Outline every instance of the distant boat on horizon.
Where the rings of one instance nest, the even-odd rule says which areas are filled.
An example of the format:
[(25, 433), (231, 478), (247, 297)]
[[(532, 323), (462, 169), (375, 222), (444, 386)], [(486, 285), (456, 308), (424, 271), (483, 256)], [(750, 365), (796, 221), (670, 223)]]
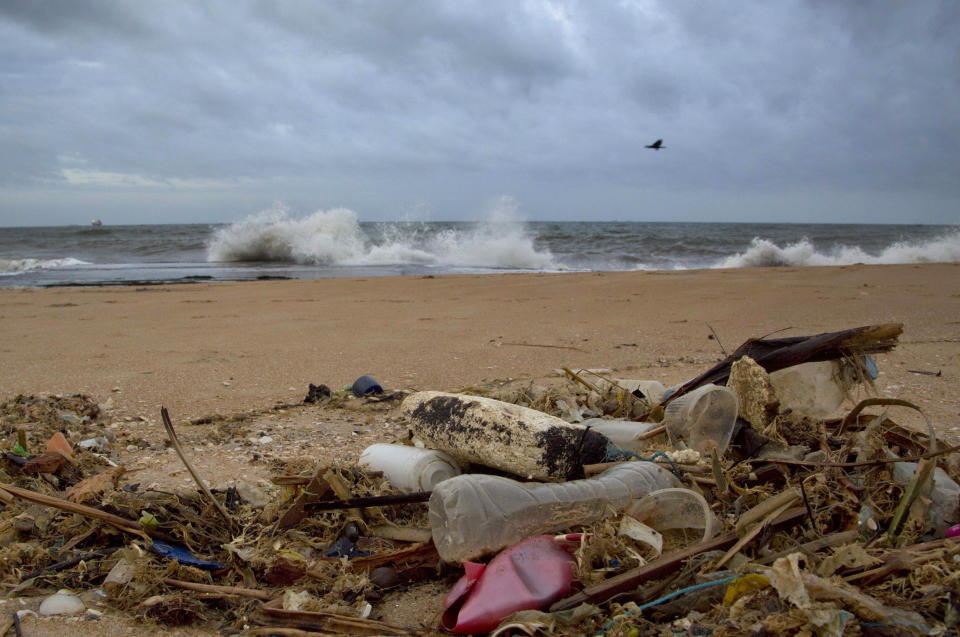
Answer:
[(93, 219), (91, 222), (91, 226), (95, 228), (103, 227), (102, 226), (102, 221), (99, 219)]

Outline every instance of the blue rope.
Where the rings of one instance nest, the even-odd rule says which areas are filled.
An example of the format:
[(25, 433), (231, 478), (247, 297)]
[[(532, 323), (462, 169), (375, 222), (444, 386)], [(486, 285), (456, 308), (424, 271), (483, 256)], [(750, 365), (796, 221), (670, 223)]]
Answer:
[(676, 476), (683, 481), (683, 477), (670, 457), (664, 451), (656, 451), (651, 457), (645, 457), (631, 451), (618, 448), (610, 442), (608, 442), (605, 454), (605, 460), (609, 462), (625, 459), (631, 457), (642, 461), (655, 462), (657, 458), (664, 458), (670, 466)]
[[(734, 575), (717, 580), (705, 582), (684, 588), (642, 605), (635, 610), (628, 611), (619, 617), (628, 617), (633, 615), (648, 608), (661, 604), (684, 594), (698, 590), (727, 584), (741, 577), (741, 575)], [(610, 620), (597, 635), (605, 635), (615, 624), (616, 620)]]

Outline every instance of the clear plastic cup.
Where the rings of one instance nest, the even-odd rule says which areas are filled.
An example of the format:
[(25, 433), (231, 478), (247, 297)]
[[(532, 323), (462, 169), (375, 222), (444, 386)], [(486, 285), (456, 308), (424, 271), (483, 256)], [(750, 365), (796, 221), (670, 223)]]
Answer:
[(711, 384), (707, 384), (673, 400), (665, 408), (663, 421), (671, 440), (675, 444), (681, 440), (689, 447), (708, 457), (714, 448), (719, 455), (723, 454), (729, 444), (738, 413), (738, 401), (736, 395), (728, 388)]

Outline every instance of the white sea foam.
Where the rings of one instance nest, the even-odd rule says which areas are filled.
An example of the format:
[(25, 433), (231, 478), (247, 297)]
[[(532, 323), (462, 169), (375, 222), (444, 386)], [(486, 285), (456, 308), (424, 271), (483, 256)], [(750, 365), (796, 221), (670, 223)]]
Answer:
[(827, 252), (818, 251), (807, 238), (782, 247), (769, 240), (754, 236), (749, 248), (745, 251), (725, 258), (712, 267), (719, 268), (731, 268), (773, 266), (814, 266), (863, 264), (894, 264), (940, 262), (960, 262), (960, 231), (954, 231), (929, 240), (917, 242), (894, 242), (874, 255), (857, 246), (841, 245)]
[(421, 224), (403, 223), (387, 226), (381, 238), (373, 240), (363, 230), (354, 211), (343, 208), (315, 212), (303, 218), (293, 218), (283, 206), (277, 206), (251, 216), (216, 231), (207, 243), (207, 257), (209, 262), (232, 262), (251, 261), (327, 265), (364, 266), (406, 264), (515, 269), (558, 269), (549, 250), (536, 248), (522, 221), (518, 219), (512, 200), (504, 198), (496, 205), (484, 222), (470, 227), (426, 232)]
[(24, 259), (4, 259), (0, 258), (0, 276), (9, 276), (35, 270), (68, 268), (80, 265), (85, 265), (89, 263), (69, 256), (64, 258), (50, 259), (22, 258)]

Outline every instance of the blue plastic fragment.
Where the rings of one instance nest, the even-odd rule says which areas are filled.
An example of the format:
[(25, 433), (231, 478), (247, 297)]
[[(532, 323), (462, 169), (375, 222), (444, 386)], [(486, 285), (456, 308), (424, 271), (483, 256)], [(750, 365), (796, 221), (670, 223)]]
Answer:
[(346, 557), (350, 559), (357, 557), (371, 556), (374, 552), (359, 550), (355, 543), (346, 538), (342, 538), (330, 546), (324, 553), (324, 557)]
[(878, 377), (878, 367), (876, 363), (873, 358), (869, 356), (864, 356), (864, 366), (868, 375), (872, 380), (876, 380)]
[(152, 551), (170, 559), (175, 559), (182, 564), (206, 569), (215, 570), (226, 568), (226, 565), (218, 562), (203, 560), (196, 557), (185, 548), (166, 543), (155, 539), (150, 547)]

